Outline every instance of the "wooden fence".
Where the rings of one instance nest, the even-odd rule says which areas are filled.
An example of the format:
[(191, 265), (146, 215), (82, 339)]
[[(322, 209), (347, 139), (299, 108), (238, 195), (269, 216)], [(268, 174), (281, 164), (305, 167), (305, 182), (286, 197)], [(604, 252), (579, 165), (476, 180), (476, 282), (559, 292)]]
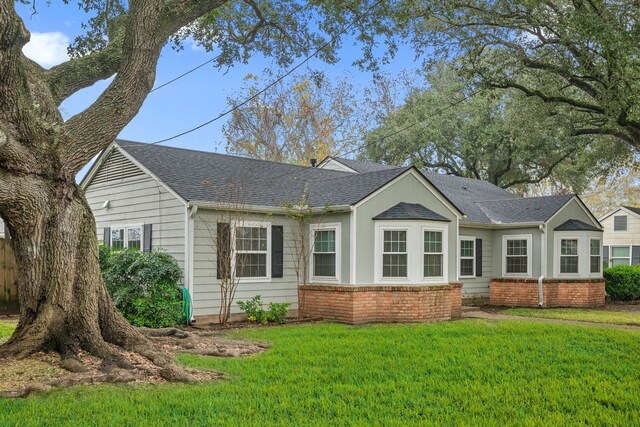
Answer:
[(7, 239), (0, 238), (0, 313), (13, 313), (18, 311), (18, 292), (16, 280), (17, 269), (13, 250), (10, 243)]

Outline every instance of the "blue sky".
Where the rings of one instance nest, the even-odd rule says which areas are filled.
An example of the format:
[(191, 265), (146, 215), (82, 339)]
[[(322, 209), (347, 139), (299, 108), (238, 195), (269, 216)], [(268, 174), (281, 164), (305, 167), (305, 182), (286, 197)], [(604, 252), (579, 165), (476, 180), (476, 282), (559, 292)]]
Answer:
[[(271, 68), (271, 61), (267, 58), (255, 55), (248, 64), (239, 64), (228, 70), (217, 70), (211, 65), (207, 65), (179, 80), (150, 94), (138, 114), (121, 133), (119, 137), (144, 142), (152, 142), (172, 136), (209, 120), (227, 109), (227, 97), (239, 91), (243, 84), (243, 78), (249, 73), (260, 75), (265, 68)], [(32, 35), (32, 42), (25, 47), (25, 54), (47, 68), (67, 59), (65, 46), (82, 31), (80, 25), (87, 16), (75, 6), (55, 3), (48, 8), (44, 2), (39, 4), (37, 13), (33, 15), (29, 5), (15, 5)], [(207, 52), (192, 43), (186, 42), (184, 50), (177, 52), (169, 46), (165, 47), (158, 65), (156, 86), (168, 81), (214, 57), (216, 52)], [(325, 71), (327, 76), (339, 76), (349, 73), (355, 86), (364, 87), (371, 82), (372, 74), (360, 71), (350, 64), (361, 52), (348, 39), (340, 54), (341, 60), (338, 64), (329, 66), (316, 59), (309, 60), (308, 67)], [(197, 131), (164, 144), (178, 147), (221, 152), (225, 151), (225, 141), (221, 129), (226, 117)], [(108, 85), (108, 81), (102, 81), (91, 87), (79, 92), (64, 102), (61, 107), (64, 117), (68, 118), (86, 108), (101, 92)], [(382, 68), (384, 72), (395, 73), (403, 69), (416, 67), (413, 51), (405, 47), (401, 49), (394, 62)]]

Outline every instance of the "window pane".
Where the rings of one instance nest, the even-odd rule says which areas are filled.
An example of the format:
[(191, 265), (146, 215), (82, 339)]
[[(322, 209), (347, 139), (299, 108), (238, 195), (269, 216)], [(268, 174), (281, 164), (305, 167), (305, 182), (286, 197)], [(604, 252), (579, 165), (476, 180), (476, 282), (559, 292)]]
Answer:
[(442, 232), (428, 231), (424, 231), (424, 252), (431, 253), (442, 253)]
[(331, 252), (335, 252), (335, 230), (325, 230), (321, 231), (316, 231), (314, 239), (314, 252), (318, 253)]
[(267, 273), (266, 268), (266, 254), (238, 253), (236, 256), (236, 275), (239, 277), (266, 277)]
[(613, 266), (622, 265), (630, 265), (630, 260), (628, 259), (612, 259), (611, 261), (611, 265)]
[(383, 254), (383, 277), (407, 277), (407, 254)]
[(111, 232), (111, 247), (115, 249), (120, 249), (124, 248), (124, 229), (112, 229)]
[(578, 256), (561, 256), (560, 261), (560, 273), (578, 273)]
[(438, 255), (424, 254), (424, 277), (439, 277), (443, 276), (442, 271), (443, 257), (442, 255)]
[(336, 273), (335, 266), (335, 254), (314, 254), (314, 271), (313, 275), (321, 277), (335, 277)]
[(130, 248), (135, 248), (140, 249), (141, 247), (141, 228), (135, 227), (137, 228), (128, 228), (127, 231), (127, 247)]
[(593, 273), (599, 273), (600, 271), (601, 263), (602, 265), (600, 256), (591, 256), (590, 259), (590, 272)]
[(591, 240), (590, 241), (590, 254), (593, 255), (600, 255), (600, 240), (598, 239), (593, 239)]
[(526, 256), (515, 256), (511, 257), (507, 257), (506, 262), (506, 273), (520, 273), (524, 274), (528, 273), (527, 258)]
[(406, 231), (402, 230), (385, 230), (384, 233), (384, 239), (383, 252), (406, 252)]
[(267, 231), (266, 227), (236, 227), (236, 249), (242, 251), (267, 251)]
[(568, 255), (577, 256), (578, 250), (578, 241), (574, 239), (561, 239), (561, 255)]
[(507, 255), (522, 256), (527, 256), (527, 240), (507, 240)]
[(474, 257), (474, 243), (476, 243), (472, 240), (462, 240), (460, 243), (460, 256), (465, 257)]
[(612, 258), (617, 257), (629, 257), (630, 255), (630, 249), (627, 245), (626, 247), (612, 247), (611, 250), (612, 254), (611, 255)]
[(460, 262), (460, 274), (463, 276), (473, 276), (474, 274), (474, 260), (472, 259), (461, 259)]

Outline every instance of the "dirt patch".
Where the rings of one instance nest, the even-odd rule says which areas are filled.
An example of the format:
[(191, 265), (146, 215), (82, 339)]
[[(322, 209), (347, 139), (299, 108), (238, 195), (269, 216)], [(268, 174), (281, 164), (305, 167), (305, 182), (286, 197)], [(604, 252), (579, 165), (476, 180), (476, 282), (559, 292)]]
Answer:
[[(120, 351), (132, 369), (121, 369), (106, 365), (102, 360), (82, 352), (77, 359), (62, 360), (57, 353), (38, 353), (21, 360), (9, 358), (0, 360), (0, 397), (24, 397), (33, 393), (82, 384), (113, 383), (167, 383), (158, 372), (157, 366), (138, 354)], [(269, 348), (269, 344), (263, 343), (229, 339), (221, 336), (221, 331), (206, 329), (184, 328), (156, 329), (141, 329), (163, 351), (173, 354), (186, 353), (220, 357), (240, 357), (255, 354)], [(210, 371), (187, 369), (191, 381), (196, 382), (212, 381), (222, 377), (221, 373)]]

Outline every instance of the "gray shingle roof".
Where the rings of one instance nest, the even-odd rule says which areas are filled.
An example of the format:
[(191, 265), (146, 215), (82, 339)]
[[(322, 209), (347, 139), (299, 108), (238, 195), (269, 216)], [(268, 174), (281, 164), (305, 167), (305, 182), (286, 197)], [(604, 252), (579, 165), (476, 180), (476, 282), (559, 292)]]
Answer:
[(639, 215), (640, 215), (640, 208), (636, 207), (626, 206), (621, 206), (623, 207)]
[(262, 206), (279, 206), (298, 203), (307, 188), (310, 206), (322, 207), (328, 205), (337, 206), (354, 204), (410, 168), (385, 169), (381, 171), (358, 174), (267, 161), (222, 154), (148, 144), (117, 139), (116, 144), (136, 159), (183, 198), (189, 202), (238, 203)]
[(476, 202), (511, 199), (520, 199), (519, 197), (497, 186), (485, 181), (423, 171), (426, 178), (466, 215), (466, 218), (461, 222), (483, 223), (488, 224), (492, 222), (486, 214), (477, 204)]
[[(364, 161), (349, 159), (331, 156), (326, 157), (330, 158), (354, 170), (359, 173), (363, 173), (386, 170), (399, 168), (397, 166), (393, 166), (389, 165)], [(326, 160), (324, 158), (323, 162)]]
[(574, 219), (570, 219), (558, 226), (553, 230), (558, 231), (602, 231), (601, 229), (590, 224), (585, 223), (579, 220)]
[(416, 204), (401, 202), (372, 218), (374, 220), (420, 220), (443, 221), (450, 222), (450, 220), (443, 216), (431, 210), (420, 204)]
[(574, 196), (574, 194), (537, 197), (507, 199), (482, 202), (476, 203), (492, 221), (498, 223), (508, 223), (512, 224), (516, 223), (543, 222), (547, 220), (567, 203)]

